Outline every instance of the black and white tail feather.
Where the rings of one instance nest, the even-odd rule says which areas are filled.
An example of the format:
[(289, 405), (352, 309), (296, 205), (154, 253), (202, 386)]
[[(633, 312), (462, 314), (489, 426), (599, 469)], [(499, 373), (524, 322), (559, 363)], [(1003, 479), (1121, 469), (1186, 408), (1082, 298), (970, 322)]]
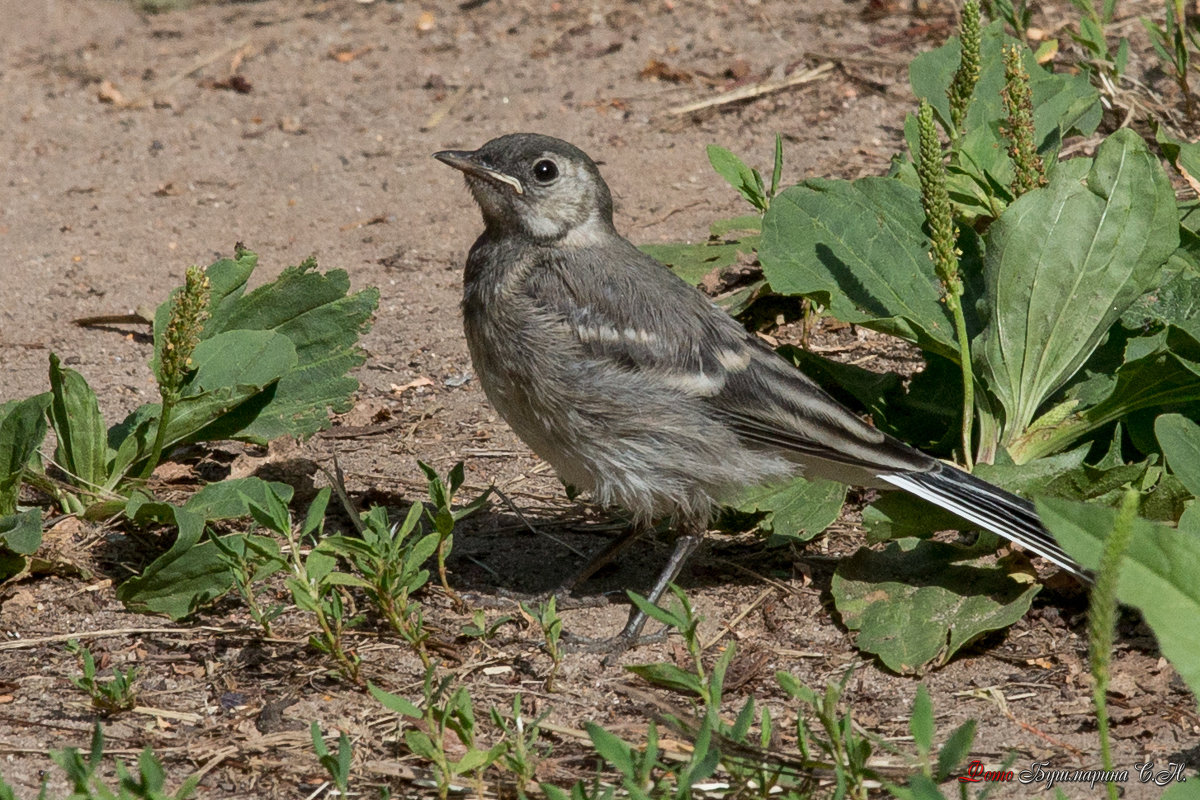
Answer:
[(929, 472), (879, 474), (878, 479), (934, 504), (1021, 546), (1085, 581), (1091, 581), (1090, 577), (1078, 563), (1068, 556), (1041, 523), (1031, 503), (954, 467), (943, 465)]

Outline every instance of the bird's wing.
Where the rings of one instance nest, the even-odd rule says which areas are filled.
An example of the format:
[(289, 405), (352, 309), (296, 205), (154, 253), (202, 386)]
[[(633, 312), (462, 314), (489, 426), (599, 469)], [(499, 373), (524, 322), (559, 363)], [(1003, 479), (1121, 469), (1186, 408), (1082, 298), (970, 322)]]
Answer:
[(526, 288), (540, 305), (560, 316), (578, 340), (585, 355), (608, 366), (629, 371), (679, 393), (682, 399), (699, 400), (704, 411), (728, 425), (749, 443), (861, 469), (872, 474), (889, 470), (929, 470), (936, 461), (868, 425), (697, 291), (674, 275), (669, 269), (623, 240), (605, 248), (607, 260), (600, 270), (589, 250), (556, 252), (539, 269), (531, 270)]
[(1086, 571), (1063, 551), (1039, 520), (1032, 504), (910, 447), (868, 425), (667, 268), (629, 245), (618, 262), (596, 269), (595, 259), (583, 253), (557, 254), (532, 273), (527, 287), (536, 302), (560, 317), (574, 333), (591, 369), (621, 368), (679, 393), (681, 401), (697, 401), (699, 409), (731, 427), (749, 444), (794, 453), (801, 462), (812, 458), (849, 470), (837, 476), (858, 474), (907, 491), (1019, 544), (1087, 581)]

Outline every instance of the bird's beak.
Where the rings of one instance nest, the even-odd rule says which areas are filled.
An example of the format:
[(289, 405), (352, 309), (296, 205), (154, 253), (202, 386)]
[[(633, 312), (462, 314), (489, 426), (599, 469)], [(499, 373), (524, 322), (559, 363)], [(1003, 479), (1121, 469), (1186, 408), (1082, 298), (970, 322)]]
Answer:
[(477, 151), (441, 151), (432, 155), (438, 160), (461, 171), (469, 176), (475, 176), (507, 185), (518, 194), (524, 194), (523, 185), (516, 177), (500, 172), (484, 165), (480, 160)]

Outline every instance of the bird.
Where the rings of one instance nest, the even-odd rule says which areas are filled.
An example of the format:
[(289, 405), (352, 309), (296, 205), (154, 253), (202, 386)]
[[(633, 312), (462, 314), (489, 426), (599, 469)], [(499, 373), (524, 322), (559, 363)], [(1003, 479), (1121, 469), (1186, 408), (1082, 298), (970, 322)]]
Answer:
[[(630, 531), (600, 552), (564, 589), (569, 590), (634, 541), (655, 520), (669, 517), (677, 533), (675, 549), (646, 599), (655, 604), (699, 544), (714, 511), (746, 487), (785, 481), (799, 475), (830, 478), (854, 485), (904, 490), (1017, 544), (1085, 581), (1088, 575), (1053, 539), (1028, 501), (908, 445), (870, 425), (662, 263), (639, 249), (614, 228), (612, 195), (596, 163), (583, 150), (561, 139), (534, 133), (514, 133), (492, 139), (474, 151), (444, 150), (433, 157), (460, 171), (483, 216), (484, 229), (469, 251), (463, 275), (462, 321), (473, 367), (487, 398), (520, 439), (552, 466), (564, 483), (589, 492), (596, 504), (623, 508), (634, 521)], [(638, 638), (647, 619), (636, 607), (613, 644), (624, 647)]]

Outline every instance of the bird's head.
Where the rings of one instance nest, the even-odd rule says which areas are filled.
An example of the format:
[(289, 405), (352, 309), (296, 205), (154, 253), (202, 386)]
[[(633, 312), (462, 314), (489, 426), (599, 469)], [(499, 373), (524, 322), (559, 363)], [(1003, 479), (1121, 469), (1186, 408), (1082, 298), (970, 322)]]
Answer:
[(433, 154), (436, 159), (463, 172), (467, 183), (481, 209), (488, 232), (501, 235), (525, 235), (541, 243), (554, 243), (567, 246), (584, 246), (612, 233), (612, 201), (610, 192), (595, 163), (583, 151), (563, 140), (538, 134), (518, 133), (493, 139), (474, 151), (444, 151)]

